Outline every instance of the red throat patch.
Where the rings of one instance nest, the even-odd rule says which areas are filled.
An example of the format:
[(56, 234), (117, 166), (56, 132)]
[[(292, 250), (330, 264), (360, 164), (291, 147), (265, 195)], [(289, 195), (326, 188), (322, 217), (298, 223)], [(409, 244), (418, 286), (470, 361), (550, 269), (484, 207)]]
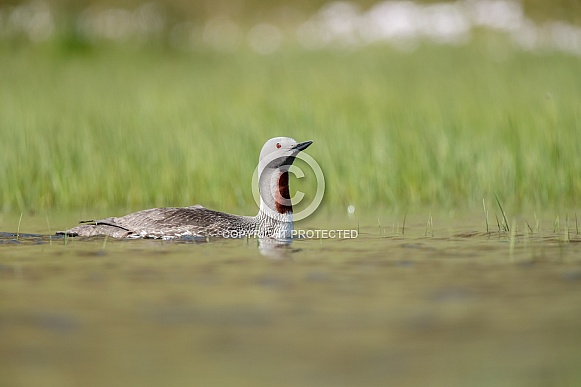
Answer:
[[(289, 213), (292, 212), (292, 206), (290, 203), (289, 180), (288, 172), (283, 172), (280, 176), (278, 182), (278, 189), (275, 193), (275, 199), (276, 211), (281, 214)], [(289, 202), (289, 205), (284, 204)]]

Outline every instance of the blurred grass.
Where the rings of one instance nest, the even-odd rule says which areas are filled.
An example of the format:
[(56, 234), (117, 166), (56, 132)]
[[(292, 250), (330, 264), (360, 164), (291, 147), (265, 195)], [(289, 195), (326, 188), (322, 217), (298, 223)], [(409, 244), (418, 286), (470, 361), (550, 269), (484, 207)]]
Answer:
[(324, 205), (331, 213), (352, 204), (361, 212), (373, 214), (378, 208), (406, 208), (410, 206), (479, 207), (484, 197), (491, 201), (495, 193), (506, 206), (556, 208), (579, 206), (581, 191), (581, 59), (560, 53), (530, 54), (516, 51), (490, 33), (463, 47), (423, 46), (411, 53), (402, 53), (385, 46), (370, 47), (353, 53), (328, 51), (310, 52), (288, 47), (267, 58), (242, 49), (233, 53), (182, 53), (161, 47), (136, 48), (126, 44), (91, 46), (75, 52), (50, 42), (43, 45), (3, 44), (0, 49), (0, 210), (7, 212), (82, 209), (138, 209), (153, 206), (181, 206), (199, 203), (210, 208), (250, 214), (255, 211), (250, 182), (261, 146), (270, 137), (284, 135), (316, 141), (308, 152), (320, 163), (328, 183)]

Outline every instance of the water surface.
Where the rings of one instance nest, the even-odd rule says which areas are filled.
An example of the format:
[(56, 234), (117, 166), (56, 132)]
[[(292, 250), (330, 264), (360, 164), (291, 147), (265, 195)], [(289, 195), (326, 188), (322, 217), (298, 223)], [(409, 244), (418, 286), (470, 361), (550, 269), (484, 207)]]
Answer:
[(432, 228), (423, 218), (409, 218), (402, 233), (399, 221), (355, 220), (324, 221), (299, 227), (330, 225), (358, 229), (358, 239), (301, 239), (269, 256), (260, 253), (255, 240), (176, 241), (48, 238), (46, 220), (23, 221), (34, 234), (15, 234), (14, 220), (5, 221), (0, 238), (0, 386), (209, 385), (288, 386), (417, 385), (524, 386), (579, 385), (581, 376), (581, 239), (573, 223), (556, 227), (553, 219), (508, 232), (486, 231), (483, 218), (434, 219)]

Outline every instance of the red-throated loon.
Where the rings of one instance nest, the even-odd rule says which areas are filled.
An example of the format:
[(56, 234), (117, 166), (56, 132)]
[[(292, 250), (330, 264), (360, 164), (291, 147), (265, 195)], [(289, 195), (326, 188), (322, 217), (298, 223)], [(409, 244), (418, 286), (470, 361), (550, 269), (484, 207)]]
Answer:
[(201, 206), (156, 208), (140, 211), (120, 217), (112, 217), (91, 221), (83, 221), (81, 225), (59, 233), (70, 236), (87, 236), (106, 235), (117, 238), (156, 238), (171, 239), (185, 236), (238, 238), (248, 236), (255, 236), (261, 238), (287, 239), (292, 237), (293, 225), (292, 205), (290, 199), (288, 170), (298, 154), (312, 144), (312, 141), (299, 142), (287, 137), (276, 137), (267, 141), (261, 151), (259, 159), (258, 180), (260, 195), (260, 207), (257, 216), (239, 216), (207, 209)]

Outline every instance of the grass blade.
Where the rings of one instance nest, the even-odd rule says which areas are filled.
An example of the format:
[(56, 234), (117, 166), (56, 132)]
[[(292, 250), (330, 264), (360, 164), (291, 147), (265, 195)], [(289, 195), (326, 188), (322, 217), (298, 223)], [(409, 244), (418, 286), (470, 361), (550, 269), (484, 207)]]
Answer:
[(525, 222), (531, 234), (534, 234), (533, 230), (529, 224), (528, 221), (525, 220)]
[(45, 213), (46, 219), (49, 235), (49, 246), (52, 246), (52, 233), (50, 224), (49, 220), (48, 215), (49, 214)]
[(482, 201), (484, 210), (486, 226), (486, 231), (489, 237), (490, 235), (489, 227), (488, 216), (488, 211), (487, 211), (484, 198), (483, 199)]
[(504, 220), (505, 228), (506, 226), (506, 231), (510, 232), (510, 228), (507, 220), (505, 212), (496, 194), (495, 193), (495, 198), (500, 209)]
[(23, 217), (23, 213), (21, 213), (20, 216), (17, 229), (16, 241), (19, 241), (20, 232), (22, 217)]

